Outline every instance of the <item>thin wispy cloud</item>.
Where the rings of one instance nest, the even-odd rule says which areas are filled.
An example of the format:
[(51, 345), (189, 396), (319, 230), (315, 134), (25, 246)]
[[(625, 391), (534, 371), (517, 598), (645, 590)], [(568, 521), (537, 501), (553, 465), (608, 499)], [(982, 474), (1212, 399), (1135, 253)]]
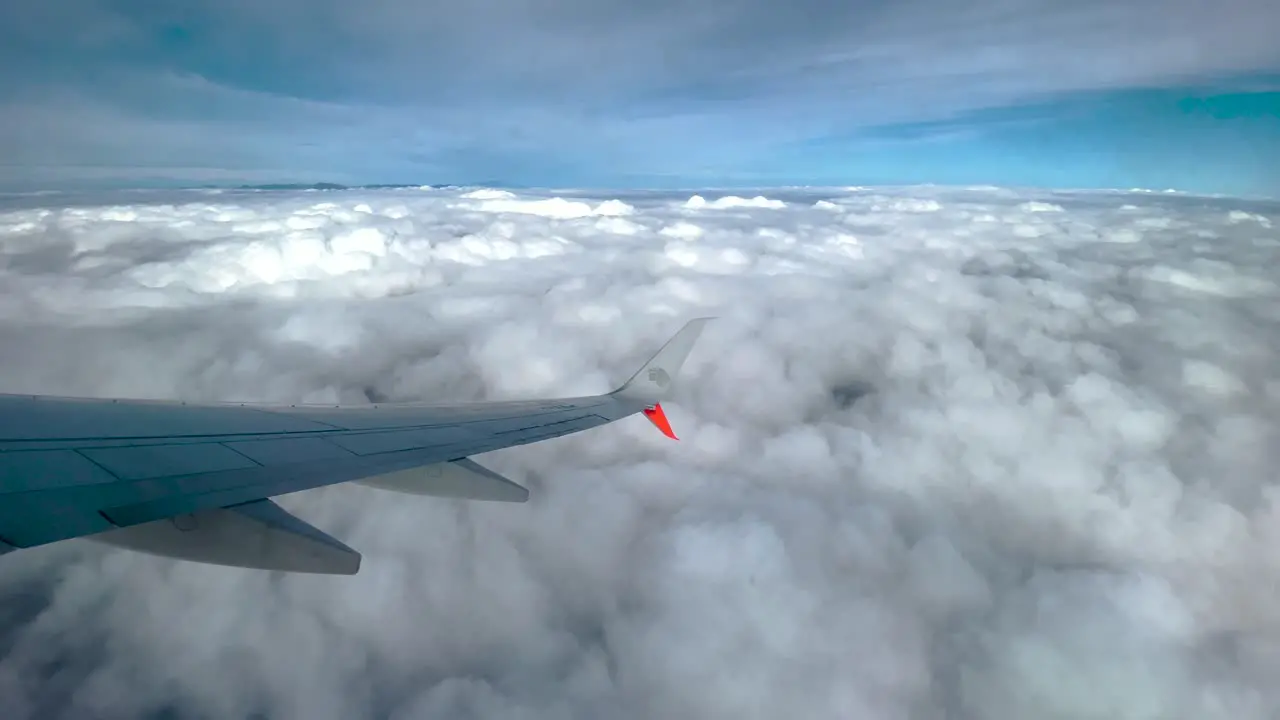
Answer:
[[(1052, 104), (1155, 86), (1214, 92), (1280, 71), (1280, 55), (1270, 28), (1280, 26), (1280, 10), (1270, 0), (1086, 2), (836, 2), (809, 0), (784, 5), (755, 1), (628, 3), (608, 1), (414, 3), (383, 0), (359, 4), (286, 0), (161, 5), (59, 0), (44, 4), (12, 4), (0, 11), (0, 127), (0, 152), (29, 165), (138, 164), (138, 156), (170, 158), (175, 166), (257, 170), (278, 168), (366, 182), (467, 182), (495, 176), (530, 184), (644, 184), (646, 178), (679, 175), (689, 183), (762, 174), (787, 183), (831, 171), (793, 152), (796, 145), (892, 124), (959, 119), (972, 112), (1043, 102), (1050, 118), (1091, 110)], [(1186, 146), (1205, 156), (1219, 185), (1229, 163), (1245, 161), (1249, 154), (1206, 140), (1164, 108)], [(886, 164), (853, 142), (833, 151), (847, 182), (881, 171)], [(958, 160), (940, 154), (918, 168), (916, 182)], [(1260, 138), (1280, 134), (1280, 119), (1262, 128), (1233, 128)], [(17, 169), (3, 175), (6, 186), (21, 186), (26, 178)], [(1114, 138), (1142, 134), (1115, 122)], [(976, 180), (982, 164), (966, 160)], [(1084, 167), (1081, 178), (1103, 179)]]

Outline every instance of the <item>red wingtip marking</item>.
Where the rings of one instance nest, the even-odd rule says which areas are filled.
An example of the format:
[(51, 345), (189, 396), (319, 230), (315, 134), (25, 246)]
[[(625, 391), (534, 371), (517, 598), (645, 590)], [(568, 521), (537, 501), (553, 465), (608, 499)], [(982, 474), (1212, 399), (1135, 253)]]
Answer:
[(679, 440), (673, 431), (669, 422), (660, 404), (656, 404), (651, 407), (647, 407), (642, 411), (646, 418), (665, 435), (674, 440)]

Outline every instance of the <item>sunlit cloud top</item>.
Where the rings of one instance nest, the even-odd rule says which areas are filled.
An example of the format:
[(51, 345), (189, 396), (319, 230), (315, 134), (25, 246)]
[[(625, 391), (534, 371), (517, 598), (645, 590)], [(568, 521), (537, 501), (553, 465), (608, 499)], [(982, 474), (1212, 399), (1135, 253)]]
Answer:
[(940, 182), (1122, 187), (1170, 187), (1209, 192), (1280, 195), (1280, 43), (1280, 5), (1270, 0), (953, 2), (728, 1), (512, 0), (435, 1), (239, 0), (169, 4), (132, 1), (52, 0), (46, 3), (7, 3), (0, 11), (0, 185), (10, 190), (81, 184), (167, 184), (301, 181), (585, 185), (819, 184)]

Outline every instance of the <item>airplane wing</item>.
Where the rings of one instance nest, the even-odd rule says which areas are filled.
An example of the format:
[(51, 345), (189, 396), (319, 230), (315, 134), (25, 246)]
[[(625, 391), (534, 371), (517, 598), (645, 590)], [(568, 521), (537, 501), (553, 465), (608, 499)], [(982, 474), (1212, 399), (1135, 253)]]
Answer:
[(300, 572), (356, 574), (361, 560), (360, 554), (272, 503), (270, 497), (350, 481), (399, 492), (481, 500), (524, 502), (529, 491), (469, 459), (473, 455), (575, 433), (641, 412), (668, 437), (676, 438), (659, 406), (709, 317), (691, 320), (626, 383), (606, 395), (560, 399), (449, 404), (405, 403), (350, 406), (335, 405), (193, 404), (180, 402), (0, 395), (0, 554), (81, 536), (146, 553), (221, 565)]

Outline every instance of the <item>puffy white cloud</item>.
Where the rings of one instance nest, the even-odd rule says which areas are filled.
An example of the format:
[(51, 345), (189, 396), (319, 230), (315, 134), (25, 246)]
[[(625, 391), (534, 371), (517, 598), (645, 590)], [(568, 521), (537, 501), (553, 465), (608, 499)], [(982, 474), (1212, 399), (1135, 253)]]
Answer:
[(12, 717), (132, 717), (169, 710), (183, 716), (359, 717), (699, 717), (1268, 719), (1278, 713), (1280, 496), (1271, 488), (1280, 454), (1276, 205), (1141, 194), (859, 188), (829, 192), (770, 191), (758, 198), (438, 191), (134, 194), (58, 207), (54, 195), (6, 200), (0, 222), (0, 376), (4, 391), (268, 400), (471, 399), (599, 392), (617, 384), (689, 315), (716, 314), (668, 411), (683, 441), (670, 443), (640, 419), (480, 458), (535, 490), (527, 506), (499, 506), (397, 496), (345, 485), (286, 497), (280, 502), (366, 553), (356, 578), (285, 576), (177, 563), (71, 541), (0, 558), (0, 703)]

